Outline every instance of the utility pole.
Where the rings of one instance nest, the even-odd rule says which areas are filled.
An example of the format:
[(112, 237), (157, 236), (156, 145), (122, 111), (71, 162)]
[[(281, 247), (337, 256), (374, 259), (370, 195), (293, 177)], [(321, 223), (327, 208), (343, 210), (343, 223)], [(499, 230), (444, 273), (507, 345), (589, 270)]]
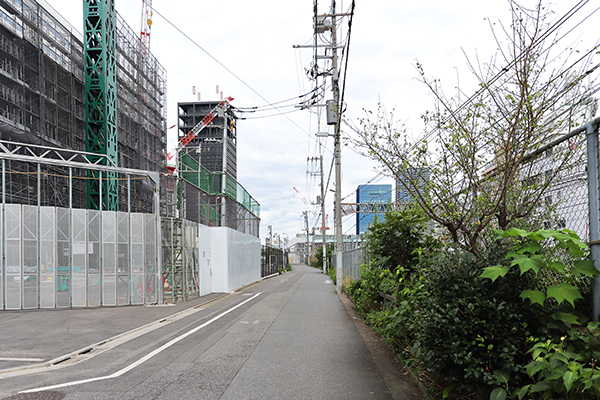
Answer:
[(341, 205), (341, 153), (340, 122), (339, 118), (341, 106), (339, 102), (340, 93), (339, 88), (339, 76), (337, 54), (337, 34), (336, 11), (336, 0), (332, 0), (332, 4), (331, 8), (332, 14), (332, 24), (331, 28), (332, 36), (332, 73), (333, 103), (333, 109), (335, 117), (334, 138), (335, 176), (336, 180), (335, 197), (335, 231), (336, 239), (335, 243), (336, 263), (336, 276), (337, 290), (338, 294), (342, 292), (343, 278), (343, 271), (342, 264), (343, 260), (342, 247), (342, 228)]
[(306, 211), (303, 212), (305, 221), (306, 239), (305, 248), (306, 264), (309, 265), (309, 260), (308, 256), (309, 250), (309, 231), (308, 216), (308, 212)]
[[(316, 132), (317, 137), (334, 136), (335, 186), (335, 208), (334, 212), (335, 236), (336, 283), (338, 294), (342, 291), (343, 280), (342, 233), (341, 198), (341, 134), (340, 117), (342, 109), (340, 102), (339, 71), (338, 67), (337, 16), (353, 16), (354, 0), (351, 14), (337, 14), (335, 0), (331, 2), (331, 13), (327, 15), (317, 15), (317, 1), (314, 0), (314, 25), (315, 33), (313, 46), (294, 46), (295, 48), (310, 47), (314, 48), (315, 57), (313, 67), (308, 73), (309, 77), (316, 81), (323, 76), (332, 75), (333, 100), (326, 100), (327, 125), (334, 125), (334, 134), (330, 135), (326, 132)], [(317, 35), (331, 30), (331, 41), (322, 45), (317, 44)], [(322, 72), (318, 70), (318, 59), (331, 59), (332, 68)], [(317, 54), (317, 48), (324, 48), (331, 51), (330, 55), (321, 56)]]
[(324, 173), (323, 166), (323, 155), (320, 158), (320, 167), (321, 189), (321, 203), (322, 225), (322, 240), (323, 244), (322, 251), (323, 259), (322, 263), (323, 273), (326, 274), (327, 272), (327, 253), (326, 230), (326, 224), (325, 201)]

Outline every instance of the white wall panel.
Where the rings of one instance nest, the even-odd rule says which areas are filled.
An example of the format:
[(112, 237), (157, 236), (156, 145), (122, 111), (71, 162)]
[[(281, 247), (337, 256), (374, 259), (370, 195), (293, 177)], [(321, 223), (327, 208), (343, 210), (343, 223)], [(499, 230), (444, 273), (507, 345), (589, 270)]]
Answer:
[(212, 288), (213, 292), (230, 292), (246, 285), (260, 280), (260, 242), (259, 238), (236, 231), (228, 228), (221, 227), (211, 228), (212, 244), (213, 272)]
[(199, 295), (202, 296), (212, 293), (212, 267), (213, 259), (212, 261), (211, 232), (212, 228), (204, 225), (199, 225), (199, 255), (198, 259), (200, 264), (199, 269), (199, 278), (200, 284)]

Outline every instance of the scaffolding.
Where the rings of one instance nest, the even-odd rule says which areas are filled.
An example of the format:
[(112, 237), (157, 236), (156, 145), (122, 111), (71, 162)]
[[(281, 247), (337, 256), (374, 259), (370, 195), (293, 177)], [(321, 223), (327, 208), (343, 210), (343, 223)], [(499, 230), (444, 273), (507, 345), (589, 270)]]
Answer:
[[(197, 161), (202, 160), (201, 164), (210, 172), (225, 172), (234, 179), (237, 179), (237, 142), (236, 117), (229, 103), (224, 103), (224, 112), (219, 112), (213, 120), (195, 137), (191, 141), (186, 147), (199, 150), (191, 156)], [(178, 103), (179, 139), (183, 138), (211, 112), (220, 102), (194, 102)]]
[[(32, 0), (0, 0), (0, 139), (14, 142), (50, 146), (85, 152), (83, 36), (45, 3)], [(151, 54), (145, 54), (139, 37), (116, 12), (117, 126), (118, 166), (125, 168), (148, 170), (166, 173), (166, 71)], [(152, 210), (152, 183), (147, 178), (132, 181), (131, 193), (127, 193), (126, 183), (118, 179), (119, 209), (125, 209), (129, 195), (131, 206), (142, 213)], [(63, 206), (68, 202), (61, 179), (52, 176), (65, 176), (65, 170), (50, 165), (45, 168), (41, 186), (42, 195), (52, 205)], [(30, 205), (37, 203), (37, 190), (30, 190), (32, 183), (30, 177), (11, 174), (11, 191), (7, 194), (12, 201)], [(18, 162), (10, 162), (10, 171), (28, 174), (34, 167)], [(74, 190), (80, 194), (81, 187)]]

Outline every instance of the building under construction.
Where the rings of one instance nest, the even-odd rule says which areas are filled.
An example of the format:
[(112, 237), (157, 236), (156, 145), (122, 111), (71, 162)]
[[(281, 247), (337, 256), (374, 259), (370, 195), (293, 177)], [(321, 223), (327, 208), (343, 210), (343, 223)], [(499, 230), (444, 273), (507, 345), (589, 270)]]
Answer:
[[(184, 147), (179, 150), (178, 168), (184, 181), (182, 206), (180, 215), (188, 220), (210, 225), (224, 226), (243, 232), (258, 236), (259, 222), (259, 205), (237, 181), (237, 118), (228, 100), (202, 102), (186, 102), (178, 103), (178, 135)], [(190, 132), (200, 126), (204, 126), (193, 138), (189, 137)], [(194, 191), (192, 186), (198, 187), (201, 191)], [(186, 135), (190, 140), (186, 140)]]
[[(0, 139), (9, 141), (82, 151), (86, 151), (84, 52), (83, 35), (62, 18), (45, 0), (0, 0)], [(166, 74), (164, 69), (144, 47), (137, 34), (116, 13), (117, 118), (118, 167), (162, 172), (166, 172)], [(54, 166), (45, 168), (41, 175), (40, 191), (36, 190), (37, 181), (35, 164), (9, 161), (7, 167), (6, 201), (12, 203), (68, 207), (69, 198), (65, 177), (68, 171)], [(153, 184), (146, 179), (137, 179), (132, 182), (118, 181), (119, 209), (140, 212), (152, 212), (152, 198)], [(85, 208), (88, 196), (85, 172), (72, 182), (72, 207)]]
[[(225, 102), (221, 110), (203, 130), (186, 145), (186, 147), (197, 149), (197, 151), (189, 154), (210, 172), (226, 172), (232, 179), (237, 179), (237, 144), (236, 117), (229, 103)], [(178, 103), (178, 132), (179, 138), (183, 138), (209, 114), (221, 102), (216, 101), (212, 102), (192, 102)]]
[(185, 130), (202, 120), (210, 122), (196, 139), (176, 151), (180, 169), (176, 175), (166, 172), (166, 73), (138, 36), (116, 12), (113, 1), (84, 0), (84, 35), (67, 23), (45, 0), (0, 0), (0, 166), (1, 170), (0, 247), (0, 309), (20, 309), (109, 306), (184, 300), (215, 291), (227, 292), (260, 279), (259, 205), (237, 181), (235, 117), (229, 107), (211, 115), (209, 105), (195, 106), (180, 113), (180, 129)]

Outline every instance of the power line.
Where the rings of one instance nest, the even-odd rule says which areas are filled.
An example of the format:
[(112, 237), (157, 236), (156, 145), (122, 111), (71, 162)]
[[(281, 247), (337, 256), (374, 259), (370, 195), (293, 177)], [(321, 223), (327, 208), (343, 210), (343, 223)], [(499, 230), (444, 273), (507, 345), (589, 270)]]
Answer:
[[(577, 12), (589, 2), (589, 0), (581, 0), (572, 8), (558, 20), (543, 34), (532, 44), (533, 48), (537, 47), (539, 45), (559, 28), (563, 24), (573, 16)], [(412, 146), (413, 150), (418, 143), (428, 140), (433, 134), (441, 129), (440, 127), (447, 123), (450, 119), (455, 118), (455, 115), (474, 101), (481, 93), (485, 91), (485, 88), (479, 89), (457, 108), (456, 110), (450, 111), (450, 114), (444, 121), (431, 131), (427, 133), (420, 139), (416, 140), (414, 145)], [(509, 71), (509, 69), (521, 59), (526, 53), (522, 52), (506, 66), (501, 69), (494, 77), (487, 82), (485, 86), (489, 86), (493, 84)]]
[[(547, 31), (536, 40), (533, 45), (535, 47), (539, 45), (578, 12), (590, 1), (588, 0), (581, 0), (561, 17), (550, 26)], [(415, 141), (411, 148), (414, 148), (417, 144), (427, 140), (438, 131), (440, 131), (442, 126), (455, 116), (459, 112), (467, 106), (484, 91), (484, 88), (478, 90), (472, 95), (456, 109), (450, 112), (444, 121), (432, 130), (426, 133), (420, 138)], [(506, 66), (501, 69), (491, 80), (486, 83), (486, 86), (494, 83), (504, 75), (509, 72), (509, 68), (519, 61), (525, 54), (522, 52)], [(559, 39), (560, 41), (567, 35), (598, 11), (600, 8), (597, 8), (581, 21), (578, 23)], [(568, 71), (573, 68), (582, 60), (598, 48), (595, 47), (565, 70), (563, 73)], [(599, 66), (595, 66), (583, 75), (588, 75)], [(383, 174), (381, 172), (371, 179), (373, 180)], [(346, 198), (357, 192), (355, 191), (345, 197)], [(552, 82), (559, 78), (555, 77)], [(575, 107), (572, 104), (571, 108)]]
[[(228, 72), (239, 81), (267, 103), (270, 104), (270, 102), (256, 90), (216, 58), (185, 33), (178, 27), (157, 10), (153, 6), (152, 9), (157, 15), (161, 17), (170, 25), (199, 49), (207, 55), (219, 65)], [(307, 131), (286, 115), (283, 112), (279, 114), (282, 115), (291, 122), (310, 138), (313, 140), (316, 140)], [(273, 107), (276, 109), (278, 107)]]

